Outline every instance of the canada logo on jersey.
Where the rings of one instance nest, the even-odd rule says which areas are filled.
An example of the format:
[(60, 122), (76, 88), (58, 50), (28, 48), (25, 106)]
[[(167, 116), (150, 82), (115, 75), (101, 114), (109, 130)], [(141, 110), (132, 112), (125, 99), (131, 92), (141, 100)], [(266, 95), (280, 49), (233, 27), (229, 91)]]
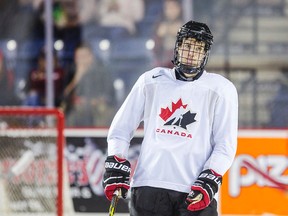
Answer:
[(187, 104), (183, 104), (181, 97), (176, 103), (172, 102), (172, 105), (171, 110), (169, 107), (163, 108), (161, 108), (161, 112), (159, 115), (165, 122), (164, 126), (165, 125), (168, 126), (168, 125), (181, 127), (182, 128), (186, 130), (187, 130), (187, 125), (191, 124), (196, 121), (195, 119), (196, 113), (193, 113), (188, 109)]

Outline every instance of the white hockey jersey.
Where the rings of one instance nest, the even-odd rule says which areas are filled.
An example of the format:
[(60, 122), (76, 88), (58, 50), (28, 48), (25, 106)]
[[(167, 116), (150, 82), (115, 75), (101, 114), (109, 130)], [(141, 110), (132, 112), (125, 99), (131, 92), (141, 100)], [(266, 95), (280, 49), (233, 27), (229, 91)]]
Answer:
[(108, 133), (108, 155), (122, 155), (127, 157), (129, 145), (134, 133), (141, 121), (144, 121), (144, 137), (137, 165), (131, 183), (131, 187), (148, 186), (169, 189), (181, 192), (190, 192), (191, 186), (201, 171), (209, 168), (222, 175), (229, 169), (235, 156), (237, 141), (238, 119), (238, 98), (235, 86), (228, 80), (221, 75), (204, 72), (200, 78), (192, 82), (176, 80), (174, 69), (157, 67), (141, 75), (137, 81), (123, 104), (114, 118)]

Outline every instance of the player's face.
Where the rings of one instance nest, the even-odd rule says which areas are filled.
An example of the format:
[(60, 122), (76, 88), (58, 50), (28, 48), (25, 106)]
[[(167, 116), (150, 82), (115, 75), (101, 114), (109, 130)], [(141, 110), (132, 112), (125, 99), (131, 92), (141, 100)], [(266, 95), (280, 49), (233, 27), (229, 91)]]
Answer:
[(194, 67), (198, 67), (201, 65), (202, 61), (205, 56), (205, 44), (203, 41), (199, 41), (193, 38), (186, 38), (185, 40), (184, 38), (180, 47), (179, 45), (178, 52), (180, 64), (181, 63), (185, 65)]

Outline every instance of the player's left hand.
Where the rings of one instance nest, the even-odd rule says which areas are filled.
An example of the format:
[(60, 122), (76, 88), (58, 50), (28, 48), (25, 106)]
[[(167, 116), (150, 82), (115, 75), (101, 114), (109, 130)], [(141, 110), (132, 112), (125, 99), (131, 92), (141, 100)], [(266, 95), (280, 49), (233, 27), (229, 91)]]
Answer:
[(214, 196), (218, 191), (219, 187), (222, 183), (222, 176), (210, 169), (209, 169), (202, 171), (197, 179), (194, 183), (191, 188), (191, 192), (188, 195), (185, 202), (188, 206), (187, 209), (191, 211), (197, 211), (201, 210), (205, 208), (209, 205), (212, 200)]

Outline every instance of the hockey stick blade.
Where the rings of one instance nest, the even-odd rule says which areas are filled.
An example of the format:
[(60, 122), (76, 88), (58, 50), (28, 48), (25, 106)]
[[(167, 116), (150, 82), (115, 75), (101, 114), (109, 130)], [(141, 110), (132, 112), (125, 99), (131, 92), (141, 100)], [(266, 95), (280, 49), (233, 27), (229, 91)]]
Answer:
[(116, 189), (113, 195), (113, 197), (110, 204), (109, 211), (109, 216), (114, 216), (115, 211), (117, 206), (118, 201), (121, 195), (121, 189), (117, 189), (117, 191)]

